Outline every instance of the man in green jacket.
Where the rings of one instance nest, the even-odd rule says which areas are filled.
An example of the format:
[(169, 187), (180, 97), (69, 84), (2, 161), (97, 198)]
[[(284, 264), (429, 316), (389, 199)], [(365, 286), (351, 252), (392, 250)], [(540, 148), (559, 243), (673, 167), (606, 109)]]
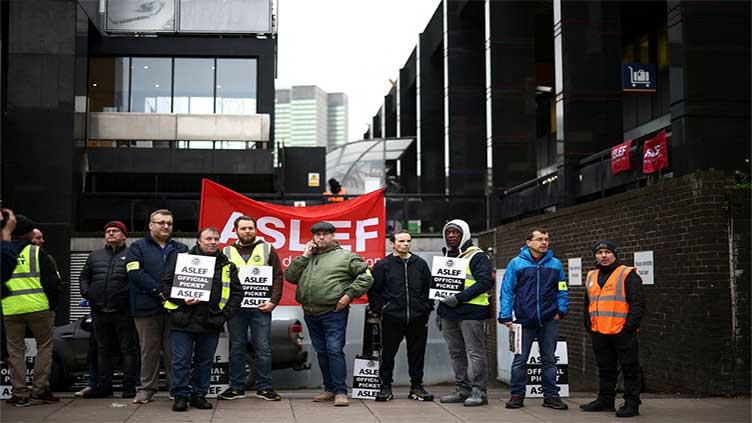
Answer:
[(347, 372), (344, 350), (350, 301), (366, 293), (374, 281), (366, 262), (355, 253), (342, 249), (334, 239), (335, 226), (327, 222), (319, 222), (312, 226), (313, 239), (306, 244), (303, 254), (292, 261), (285, 273), (286, 281), (297, 285), (296, 300), (302, 304), (311, 340), (316, 352), (325, 390), (313, 399), (317, 402), (334, 400), (334, 406), (348, 406), (346, 378)]

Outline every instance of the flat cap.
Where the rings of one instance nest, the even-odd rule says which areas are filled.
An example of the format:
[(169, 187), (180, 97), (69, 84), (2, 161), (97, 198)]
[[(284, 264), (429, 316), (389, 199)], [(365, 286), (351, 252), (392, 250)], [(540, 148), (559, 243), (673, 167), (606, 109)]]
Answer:
[(333, 233), (337, 230), (336, 229), (331, 223), (323, 221), (316, 223), (311, 227), (311, 232), (315, 234), (316, 233), (322, 231), (326, 232)]

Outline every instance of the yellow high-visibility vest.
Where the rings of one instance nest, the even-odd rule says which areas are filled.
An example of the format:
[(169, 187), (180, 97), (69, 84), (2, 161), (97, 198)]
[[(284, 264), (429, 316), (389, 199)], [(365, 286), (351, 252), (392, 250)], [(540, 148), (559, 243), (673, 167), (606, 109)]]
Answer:
[(2, 299), (2, 309), (3, 315), (14, 315), (39, 311), (49, 310), (49, 301), (45, 293), (41, 283), (41, 275), (39, 269), (39, 247), (30, 244), (25, 247), (18, 256), (18, 261), (10, 279), (5, 283), (10, 292), (8, 296)]
[[(476, 280), (472, 274), (470, 266), (470, 263), (474, 255), (478, 253), (482, 253), (482, 250), (478, 247), (472, 246), (457, 257), (469, 260), (468, 261), (466, 272), (466, 277), (464, 287), (467, 288), (475, 284)], [(464, 303), (485, 306), (489, 306), (489, 296), (487, 292), (483, 292), (469, 301), (467, 301)]]

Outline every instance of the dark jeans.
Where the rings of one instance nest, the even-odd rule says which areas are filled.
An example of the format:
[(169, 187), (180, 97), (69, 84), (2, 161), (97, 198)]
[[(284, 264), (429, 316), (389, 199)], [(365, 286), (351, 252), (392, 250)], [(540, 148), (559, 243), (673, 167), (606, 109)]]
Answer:
[(399, 349), (402, 339), (406, 339), (409, 373), (412, 386), (421, 385), (423, 381), (424, 358), (427, 340), (428, 326), (428, 315), (408, 322), (393, 320), (385, 316), (382, 320), (382, 354), (379, 372), (382, 383), (387, 386), (391, 386), (393, 380), (394, 358)]
[(527, 365), (533, 341), (538, 339), (539, 352), (541, 360), (541, 380), (545, 398), (558, 397), (560, 389), (556, 384), (556, 370), (555, 353), (558, 336), (558, 322), (552, 319), (544, 323), (542, 327), (535, 327), (529, 328), (523, 327), (522, 332), (522, 353), (514, 356), (511, 371), (511, 395), (516, 396), (525, 397), (526, 393), (526, 385), (528, 378), (527, 369)]
[(346, 340), (346, 330), (349, 308), (339, 312), (334, 311), (318, 315), (305, 315), (305, 320), (313, 346), (317, 353), (318, 362), (322, 374), (325, 391), (337, 394), (347, 394), (347, 388), (346, 380), (347, 374), (347, 367), (345, 359), (344, 348)]
[(245, 354), (247, 342), (247, 334), (250, 326), (254, 357), (253, 361), (255, 376), (256, 390), (272, 389), (271, 377), (272, 365), (271, 326), (271, 313), (261, 311), (254, 308), (242, 308), (228, 322), (228, 327), (230, 339), (230, 388), (240, 390), (245, 390), (246, 370), (245, 366), (246, 362)]
[(87, 361), (89, 364), (89, 372), (87, 386), (93, 388), (97, 387), (98, 372), (97, 368), (98, 356), (98, 342), (97, 342), (93, 327), (93, 321), (92, 324), (92, 328), (89, 339), (89, 346), (87, 352)]
[(624, 383), (624, 400), (641, 403), (639, 396), (641, 385), (638, 342), (636, 335), (622, 332), (614, 335), (605, 335), (598, 333), (592, 333), (592, 344), (599, 371), (599, 396), (612, 401), (615, 397), (615, 388), (617, 381), (617, 364), (621, 365)]
[(219, 333), (198, 333), (176, 330), (170, 330), (172, 356), (172, 368), (170, 394), (176, 398), (203, 397), (207, 395), (210, 384), (211, 365), (218, 343)]
[(123, 380), (123, 392), (135, 392), (137, 368), (138, 364), (138, 354), (136, 332), (133, 320), (126, 311), (107, 312), (93, 311), (92, 315), (94, 330), (98, 345), (97, 364), (97, 388), (104, 391), (112, 391), (113, 357), (120, 355), (122, 360)]

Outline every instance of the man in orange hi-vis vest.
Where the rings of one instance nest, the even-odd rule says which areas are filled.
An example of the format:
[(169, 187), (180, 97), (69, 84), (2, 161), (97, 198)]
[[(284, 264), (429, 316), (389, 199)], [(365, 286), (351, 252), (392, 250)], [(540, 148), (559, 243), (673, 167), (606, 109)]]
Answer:
[(592, 248), (596, 262), (596, 269), (589, 272), (586, 281), (586, 294), (584, 300), (584, 322), (586, 331), (591, 334), (593, 348), (599, 372), (599, 389), (598, 396), (594, 401), (580, 406), (583, 411), (614, 411), (615, 387), (617, 380), (617, 363), (621, 366), (624, 382), (624, 402), (616, 413), (616, 417), (632, 417), (639, 414), (640, 401), (639, 396), (641, 384), (637, 334), (645, 308), (642, 281), (634, 268), (618, 263), (618, 248), (613, 242), (602, 240), (596, 242)]

